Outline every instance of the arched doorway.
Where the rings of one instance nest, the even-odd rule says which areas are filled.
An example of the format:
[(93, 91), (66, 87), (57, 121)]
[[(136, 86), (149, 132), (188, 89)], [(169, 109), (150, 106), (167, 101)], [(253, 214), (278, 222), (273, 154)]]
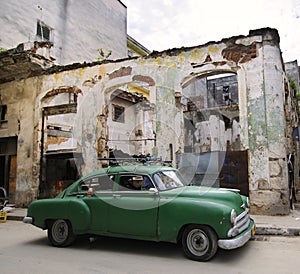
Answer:
[(48, 92), (46, 94), (41, 101), (41, 141), (40, 164), (40, 171), (39, 198), (55, 197), (60, 192), (80, 176), (80, 171), (81, 153), (77, 151), (77, 144), (73, 136), (73, 132), (75, 116), (77, 112), (77, 95), (83, 92), (76, 87), (63, 86), (65, 87), (59, 87)]
[(199, 75), (191, 79), (183, 85), (182, 100), (184, 116), (184, 150), (182, 163), (196, 163), (187, 169), (185, 168), (188, 177), (192, 184), (241, 189), (241, 194), (249, 195), (248, 175), (248, 152), (242, 148), (240, 140), (239, 101), (237, 74), (230, 72), (218, 72), (218, 71)]

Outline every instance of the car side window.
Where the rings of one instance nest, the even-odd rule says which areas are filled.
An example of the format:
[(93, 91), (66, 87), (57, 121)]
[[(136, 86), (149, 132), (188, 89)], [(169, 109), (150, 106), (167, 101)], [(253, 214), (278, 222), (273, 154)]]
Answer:
[(119, 185), (118, 190), (123, 191), (129, 191), (148, 190), (151, 188), (153, 188), (153, 184), (149, 177), (146, 175), (121, 175), (119, 181)]
[(86, 179), (81, 182), (81, 184), (79, 184), (79, 192), (83, 191), (83, 192), (88, 190), (89, 188), (93, 188), (94, 192), (105, 191), (112, 191), (114, 182), (114, 175), (110, 175), (104, 174), (102, 175), (94, 176)]

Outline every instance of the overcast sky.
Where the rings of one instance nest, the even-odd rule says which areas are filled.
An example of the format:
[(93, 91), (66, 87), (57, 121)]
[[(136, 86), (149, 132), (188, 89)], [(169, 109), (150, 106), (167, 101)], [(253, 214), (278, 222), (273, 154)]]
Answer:
[(210, 41), (219, 41), (224, 38), (239, 35), (248, 35), (249, 30), (267, 27), (275, 28), (279, 31), (280, 39), (280, 45), (283, 56), (285, 62), (297, 60), (300, 65), (300, 0), (186, 0), (182, 1), (178, 0), (121, 0), (127, 7), (127, 33), (148, 49), (161, 51), (169, 48), (195, 46), (203, 44)]

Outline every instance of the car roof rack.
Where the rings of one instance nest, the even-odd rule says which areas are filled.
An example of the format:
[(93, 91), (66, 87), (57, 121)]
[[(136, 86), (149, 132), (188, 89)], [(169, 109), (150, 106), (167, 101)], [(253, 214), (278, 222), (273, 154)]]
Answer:
[(113, 166), (130, 165), (135, 165), (139, 164), (144, 165), (159, 165), (157, 164), (164, 165), (168, 165), (172, 164), (172, 161), (168, 160), (162, 160), (162, 158), (161, 157), (157, 158), (147, 156), (145, 157), (139, 157), (119, 158), (98, 158), (99, 161), (109, 161), (109, 166)]

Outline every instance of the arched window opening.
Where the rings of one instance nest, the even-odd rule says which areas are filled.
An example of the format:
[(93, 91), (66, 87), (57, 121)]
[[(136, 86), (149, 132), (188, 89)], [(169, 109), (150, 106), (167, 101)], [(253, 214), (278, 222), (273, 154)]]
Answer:
[[(111, 89), (108, 95), (107, 100), (108, 113), (106, 118), (107, 138), (105, 147), (109, 149), (109, 158), (127, 158), (139, 156), (140, 157), (151, 155), (155, 144), (155, 114), (154, 110), (155, 106), (151, 102), (151, 93), (149, 85), (145, 82), (132, 81), (132, 82), (117, 86), (113, 89)], [(104, 155), (103, 151), (98, 151), (98, 155), (103, 158), (101, 155)]]
[(198, 153), (214, 151), (238, 150), (241, 149), (235, 145), (239, 137), (239, 105), (237, 76), (233, 73), (223, 73), (218, 73), (203, 75), (196, 77), (186, 85), (184, 87), (182, 100), (185, 124), (185, 152), (194, 152)]
[(191, 81), (183, 89), (183, 99), (184, 111), (187, 112), (211, 108), (217, 108), (227, 106), (238, 105), (238, 85), (237, 78), (236, 74), (232, 73), (220, 73), (216, 74), (210, 75), (203, 76), (203, 75), (196, 77)]

